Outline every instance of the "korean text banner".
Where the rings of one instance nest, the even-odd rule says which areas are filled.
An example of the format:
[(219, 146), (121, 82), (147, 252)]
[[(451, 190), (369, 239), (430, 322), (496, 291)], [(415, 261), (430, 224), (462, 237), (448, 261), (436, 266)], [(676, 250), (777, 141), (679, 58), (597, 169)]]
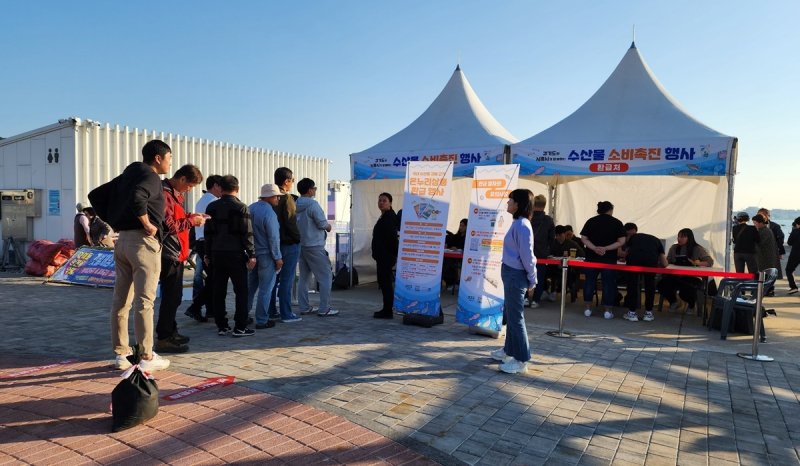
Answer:
[(452, 162), (409, 162), (407, 168), (396, 275), (394, 299), (394, 307), (398, 312), (434, 316), (438, 316), (440, 311), (440, 293), (444, 243), (450, 203), (453, 167)]
[(528, 146), (512, 146), (512, 162), (520, 164), (521, 175), (552, 176), (589, 175), (665, 175), (688, 176), (726, 176), (731, 138), (717, 138), (703, 141), (625, 143), (619, 144), (610, 143)]
[(67, 283), (85, 285), (104, 287), (113, 287), (115, 282), (115, 272), (114, 251), (110, 249), (96, 249), (83, 246), (51, 276), (50, 280)]
[(507, 211), (508, 194), (517, 187), (519, 168), (519, 164), (491, 167), (477, 167), (474, 176), (468, 220), (467, 238), (465, 242), (461, 276), (457, 305), (456, 320), (467, 325), (500, 331), (502, 326), (504, 295), (501, 272), (503, 240), (513, 220), (512, 216)]
[(405, 176), (407, 164), (414, 161), (425, 162), (451, 162), (453, 166), (453, 176), (464, 177), (472, 177), (474, 168), (478, 166), (496, 165), (504, 163), (504, 145), (496, 145), (498, 146), (467, 149), (446, 149), (423, 151), (390, 152), (377, 154), (352, 154), (352, 180), (389, 179), (401, 179)]

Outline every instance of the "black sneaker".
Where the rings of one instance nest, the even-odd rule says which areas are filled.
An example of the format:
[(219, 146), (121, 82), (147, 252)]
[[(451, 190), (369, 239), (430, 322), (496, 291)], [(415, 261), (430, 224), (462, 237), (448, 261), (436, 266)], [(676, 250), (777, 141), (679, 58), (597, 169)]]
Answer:
[(244, 328), (246, 329), (235, 329), (232, 334), (233, 337), (238, 337), (251, 336), (255, 334), (255, 330), (248, 328)]
[(154, 346), (154, 350), (161, 353), (186, 353), (189, 349), (188, 345), (178, 343), (172, 338), (166, 338), (157, 340)]
[(224, 327), (226, 328), (222, 328), (218, 329), (218, 335), (221, 336), (226, 336), (231, 334), (231, 329), (228, 327)]
[(183, 335), (179, 334), (176, 330), (172, 336), (172, 340), (179, 344), (186, 344), (190, 341), (190, 337)]
[(200, 311), (191, 306), (184, 312), (184, 316), (185, 315), (195, 320), (195, 321), (203, 323), (208, 321), (208, 319), (202, 315)]
[(263, 324), (256, 324), (255, 328), (260, 330), (262, 329), (266, 329), (275, 327), (276, 325), (275, 321), (268, 321), (267, 323)]

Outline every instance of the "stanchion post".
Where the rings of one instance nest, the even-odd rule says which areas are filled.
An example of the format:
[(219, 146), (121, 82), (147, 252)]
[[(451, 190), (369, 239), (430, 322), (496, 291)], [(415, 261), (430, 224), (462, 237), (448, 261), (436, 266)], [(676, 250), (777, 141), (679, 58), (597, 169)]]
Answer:
[(751, 360), (766, 362), (774, 361), (774, 358), (766, 355), (759, 355), (758, 348), (762, 323), (762, 306), (764, 286), (765, 276), (765, 271), (760, 271), (758, 274), (758, 280), (756, 300), (755, 321), (752, 348), (752, 353), (737, 353), (737, 356)]
[(563, 330), (564, 326), (564, 319), (566, 302), (568, 267), (568, 257), (562, 257), (561, 260), (562, 278), (560, 310), (560, 314), (559, 327), (558, 331), (549, 331), (545, 333), (550, 336), (562, 338), (569, 338), (573, 336), (572, 334)]

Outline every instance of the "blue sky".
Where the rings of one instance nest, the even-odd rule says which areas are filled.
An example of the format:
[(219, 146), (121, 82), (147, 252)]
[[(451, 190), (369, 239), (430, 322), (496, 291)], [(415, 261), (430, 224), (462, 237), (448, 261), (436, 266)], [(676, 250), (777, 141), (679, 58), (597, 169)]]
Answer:
[(372, 146), (410, 124), (438, 95), (459, 61), (472, 86), (494, 117), (519, 139), (530, 137), (572, 113), (605, 81), (629, 47), (635, 24), (637, 47), (663, 85), (697, 119), (719, 131), (740, 138), (734, 208), (760, 204), (771, 208), (796, 208), (800, 113), (800, 35), (796, 22), (800, 15), (800, 1), (534, 1), (364, 1), (356, 0), (103, 2), (95, 1), (4, 1), (0, 21), (0, 136), (6, 137), (56, 122), (66, 115), (332, 159), (331, 178), (349, 179), (348, 155)]

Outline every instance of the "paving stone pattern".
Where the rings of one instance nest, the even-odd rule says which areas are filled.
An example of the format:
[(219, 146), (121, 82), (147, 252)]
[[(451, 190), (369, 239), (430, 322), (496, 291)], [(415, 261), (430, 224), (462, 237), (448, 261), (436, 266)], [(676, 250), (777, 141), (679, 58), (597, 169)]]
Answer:
[[(171, 356), (171, 370), (201, 379), (221, 375), (236, 375), (235, 389), (248, 389), (312, 408), (322, 416), (336, 415), (442, 464), (687, 464), (800, 464), (800, 366), (795, 362), (760, 363), (737, 358), (735, 354), (706, 351), (619, 336), (584, 334), (571, 339), (551, 338), (536, 321), (536, 311), (526, 311), (534, 359), (528, 374), (515, 377), (500, 373), (488, 355), (501, 341), (470, 334), (449, 315), (445, 324), (429, 329), (401, 325), (399, 318), (384, 322), (370, 318), (381, 297), (376, 289), (359, 288), (333, 294), (333, 303), (342, 313), (334, 318), (305, 317), (302, 322), (278, 325), (248, 338), (217, 337), (213, 323), (200, 324), (178, 315), (181, 332), (192, 337), (190, 353)], [(111, 357), (108, 330), (110, 291), (58, 285), (39, 285), (35, 280), (0, 276), (0, 302), (13, 304), (11, 309), (0, 313), (0, 323), (9, 337), (0, 339), (1, 354), (30, 354), (57, 358), (76, 357), (92, 365)], [(166, 431), (159, 414), (158, 423), (148, 427)], [(180, 416), (165, 410), (169, 419)], [(289, 457), (289, 463), (303, 456)]]

